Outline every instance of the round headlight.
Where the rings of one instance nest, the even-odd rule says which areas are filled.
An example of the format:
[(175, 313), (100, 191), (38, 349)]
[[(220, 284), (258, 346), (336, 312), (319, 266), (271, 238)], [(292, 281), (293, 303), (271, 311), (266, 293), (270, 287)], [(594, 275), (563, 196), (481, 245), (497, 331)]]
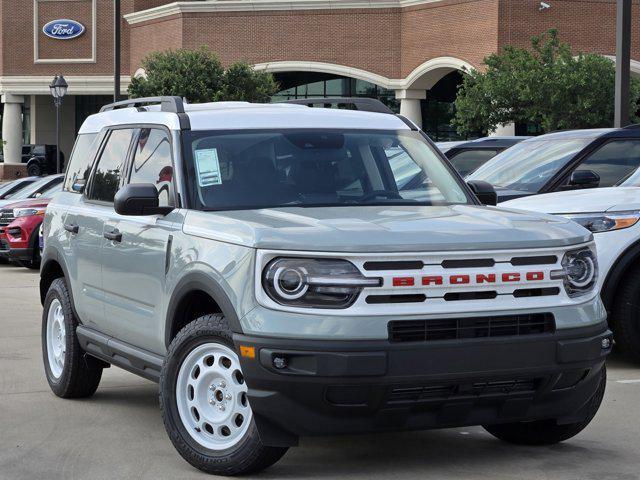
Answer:
[(304, 268), (278, 267), (273, 275), (273, 284), (274, 288), (280, 297), (290, 300), (294, 300), (303, 296), (307, 291), (309, 287), (306, 281), (307, 272)]
[(597, 261), (595, 253), (589, 248), (586, 248), (578, 250), (570, 251), (565, 254), (562, 261), (565, 275), (565, 289), (569, 296), (576, 296), (584, 294), (592, 290), (596, 283), (598, 270), (597, 267)]

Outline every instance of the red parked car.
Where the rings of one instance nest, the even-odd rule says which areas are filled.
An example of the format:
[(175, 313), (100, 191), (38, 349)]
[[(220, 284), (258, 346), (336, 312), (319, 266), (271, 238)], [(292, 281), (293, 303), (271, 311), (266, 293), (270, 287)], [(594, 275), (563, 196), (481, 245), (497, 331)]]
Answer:
[(5, 258), (29, 268), (37, 268), (40, 263), (40, 254), (38, 232), (43, 220), (45, 211), (50, 199), (46, 198), (37, 198), (14, 203), (0, 210), (0, 258)]

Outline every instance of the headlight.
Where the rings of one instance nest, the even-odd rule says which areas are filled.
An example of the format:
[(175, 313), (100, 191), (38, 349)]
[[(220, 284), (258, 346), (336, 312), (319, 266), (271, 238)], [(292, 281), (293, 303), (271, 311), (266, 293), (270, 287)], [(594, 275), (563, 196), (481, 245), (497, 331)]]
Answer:
[(636, 224), (640, 219), (640, 211), (626, 211), (624, 212), (599, 213), (572, 215), (562, 215), (567, 218), (576, 222), (594, 233), (610, 231), (622, 229), (630, 227)]
[(364, 287), (376, 287), (381, 285), (381, 278), (365, 278), (356, 267), (346, 260), (326, 259), (291, 258), (277, 258), (270, 262), (263, 271), (263, 287), (270, 298), (279, 304), (307, 308), (347, 308), (355, 301)]
[(13, 214), (14, 218), (15, 218), (38, 215), (44, 215), (46, 208), (45, 207), (41, 208), (17, 208), (13, 210)]
[(574, 297), (586, 294), (592, 290), (596, 283), (598, 271), (597, 259), (595, 254), (589, 247), (566, 252), (561, 262), (563, 270), (556, 270), (551, 272), (551, 278), (562, 278), (564, 282), (564, 286), (567, 293), (570, 297)]

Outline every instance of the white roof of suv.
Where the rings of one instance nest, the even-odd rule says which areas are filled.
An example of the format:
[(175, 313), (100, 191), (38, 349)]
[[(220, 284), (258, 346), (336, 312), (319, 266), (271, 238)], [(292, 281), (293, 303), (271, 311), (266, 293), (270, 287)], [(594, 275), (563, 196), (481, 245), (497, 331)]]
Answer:
[[(184, 104), (184, 110), (190, 121), (192, 130), (280, 129), (319, 128), (397, 130), (410, 130), (409, 126), (400, 118), (390, 114), (330, 108), (314, 108), (301, 105), (287, 104), (256, 104), (245, 102), (219, 102), (200, 104)], [(172, 130), (180, 130), (180, 122), (177, 113), (161, 111), (160, 105), (152, 105), (141, 109), (132, 107), (109, 110), (88, 117), (80, 129), (80, 134), (96, 133), (109, 126), (132, 124), (156, 124), (165, 125)]]

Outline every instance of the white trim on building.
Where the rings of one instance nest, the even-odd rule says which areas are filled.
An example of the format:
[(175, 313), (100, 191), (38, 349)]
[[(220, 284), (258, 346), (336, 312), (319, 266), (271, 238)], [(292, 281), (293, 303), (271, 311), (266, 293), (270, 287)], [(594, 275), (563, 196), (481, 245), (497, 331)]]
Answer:
[(206, 13), (226, 11), (259, 11), (310, 10), (365, 9), (390, 8), (401, 8), (444, 1), (442, 0), (310, 0), (206, 0), (204, 1), (193, 1), (175, 2), (146, 10), (132, 13), (124, 16), (129, 24), (134, 24), (185, 13)]

